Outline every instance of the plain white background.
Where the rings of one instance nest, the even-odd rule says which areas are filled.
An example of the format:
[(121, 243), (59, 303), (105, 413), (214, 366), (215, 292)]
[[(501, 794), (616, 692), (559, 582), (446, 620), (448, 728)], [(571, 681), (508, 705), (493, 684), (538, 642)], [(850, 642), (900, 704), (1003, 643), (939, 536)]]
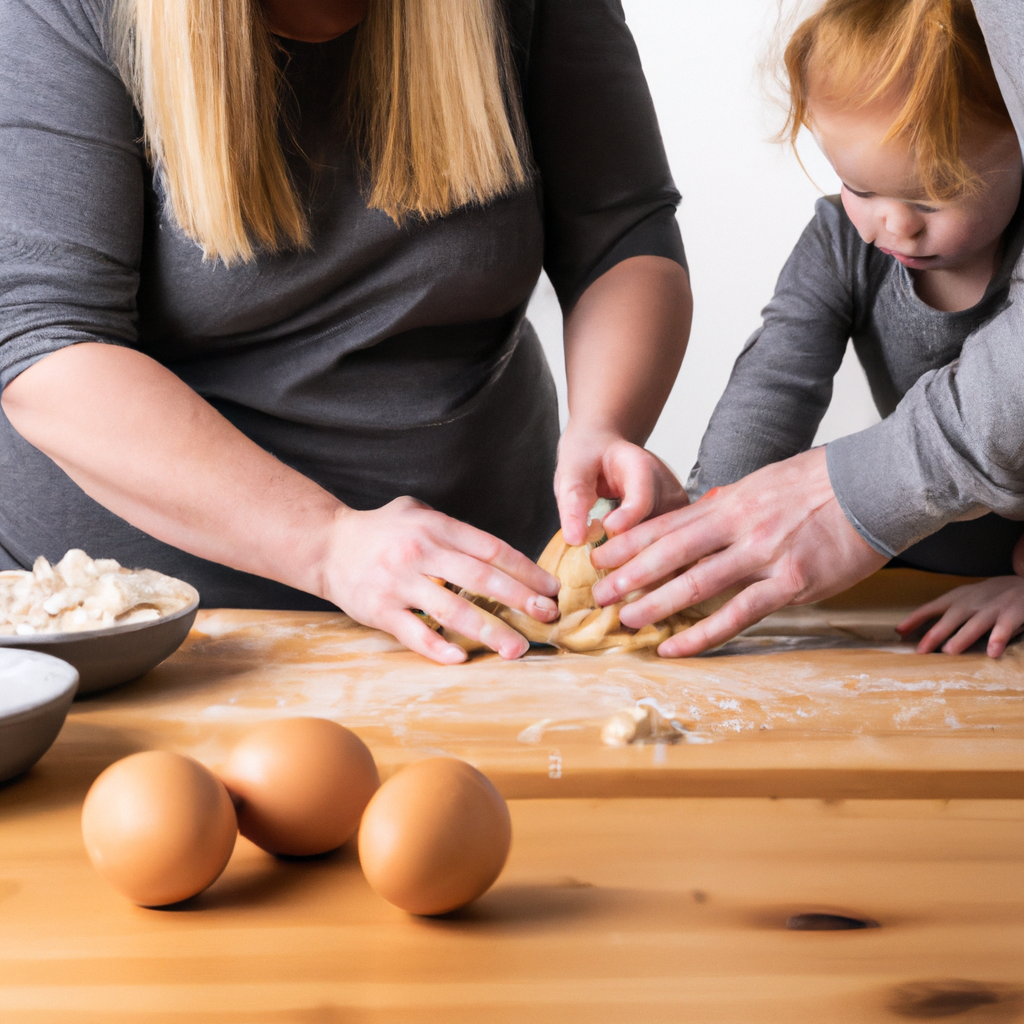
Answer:
[[(805, 137), (800, 152), (813, 184), (789, 149), (768, 140), (785, 119), (783, 111), (771, 102), (761, 65), (778, 33), (777, 0), (622, 0), (656, 105), (672, 172), (683, 199), (678, 215), (689, 262), (696, 309), (690, 344), (677, 384), (648, 445), (684, 479), (692, 466), (702, 434), (742, 344), (760, 322), (759, 311), (771, 297), (778, 273), (813, 211), (814, 201), (825, 192), (838, 192), (838, 180), (811, 140)], [(851, 347), (836, 381), (834, 400), (818, 434), (818, 443), (868, 427), (879, 419)], [(539, 332), (559, 388), (563, 426), (566, 415), (560, 313), (551, 285), (542, 277), (528, 314)]]

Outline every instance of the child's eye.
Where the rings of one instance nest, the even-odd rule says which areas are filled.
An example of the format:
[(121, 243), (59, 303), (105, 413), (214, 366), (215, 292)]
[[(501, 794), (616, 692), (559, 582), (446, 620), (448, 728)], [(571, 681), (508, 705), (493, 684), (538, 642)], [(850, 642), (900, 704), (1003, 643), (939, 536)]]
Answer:
[(918, 204), (911, 204), (913, 209), (922, 213), (929, 214), (938, 212), (937, 208), (922, 204)]

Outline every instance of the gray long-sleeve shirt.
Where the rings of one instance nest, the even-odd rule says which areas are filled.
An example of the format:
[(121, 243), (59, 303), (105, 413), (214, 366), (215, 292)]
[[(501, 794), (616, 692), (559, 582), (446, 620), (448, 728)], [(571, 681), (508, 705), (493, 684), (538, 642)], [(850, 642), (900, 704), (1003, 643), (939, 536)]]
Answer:
[[(884, 554), (895, 555), (948, 523), (991, 510), (1009, 518), (1024, 519), (1024, 261), (1018, 261), (1009, 283), (1007, 308), (978, 329), (965, 343), (958, 359), (922, 375), (885, 420), (869, 429), (828, 444), (827, 453), (830, 480), (839, 501), (851, 523), (868, 543)], [(1024, 14), (1019, 0), (974, 0), (974, 5), (1016, 132), (1024, 145)]]
[[(966, 339), (1005, 307), (1012, 271), (1024, 246), (1024, 216), (1020, 209), (1005, 234), (1003, 261), (978, 304), (960, 312), (941, 312), (927, 305), (916, 294), (910, 272), (896, 260), (861, 240), (837, 196), (819, 199), (812, 219), (782, 270), (774, 297), (763, 312), (763, 323), (744, 346), (706, 432), (687, 487), (692, 498), (809, 448), (832, 396), (833, 380), (851, 338), (881, 416), (889, 417), (922, 377), (957, 360)], [(926, 567), (981, 575), (1009, 571), (1009, 551), (1022, 526), (990, 517), (953, 530), (946, 547), (971, 549), (944, 551), (937, 561), (931, 549), (921, 563)]]
[[(653, 254), (685, 262), (673, 212), (677, 200), (643, 73), (618, 0), (503, 0), (536, 174), (529, 187), (486, 204), (399, 226), (365, 205), (359, 161), (341, 114), (355, 31), (325, 44), (280, 41), (288, 114), (298, 145), (288, 153), (291, 171), (310, 213), (313, 249), (267, 254), (232, 268), (208, 262), (176, 226), (139, 145), (140, 125), (108, 52), (107, 23), (114, 0), (0, 0), (0, 387), (56, 349), (85, 340), (136, 347), (168, 367), (256, 442), (354, 507), (371, 508), (408, 493), (536, 555), (558, 524), (551, 486), (558, 426), (553, 385), (536, 337), (522, 316), (543, 264), (566, 308), (600, 274), (628, 256)], [(190, 580), (210, 605), (320, 607), (314, 598), (191, 556), (148, 537), (87, 497), (54, 463), (24, 441), (0, 412), (0, 568), (29, 565), (41, 553), (54, 560), (71, 546)]]

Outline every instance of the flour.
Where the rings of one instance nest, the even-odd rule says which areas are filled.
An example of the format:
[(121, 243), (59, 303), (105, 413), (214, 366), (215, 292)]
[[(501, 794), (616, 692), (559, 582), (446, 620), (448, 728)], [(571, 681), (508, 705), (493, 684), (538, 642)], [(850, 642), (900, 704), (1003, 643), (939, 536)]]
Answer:
[(80, 549), (72, 549), (54, 566), (42, 557), (37, 558), (31, 571), (11, 570), (0, 572), (0, 635), (26, 636), (87, 631), (159, 619), (182, 609), (195, 600), (196, 592), (190, 585), (152, 570), (129, 571), (113, 559), (93, 559)]

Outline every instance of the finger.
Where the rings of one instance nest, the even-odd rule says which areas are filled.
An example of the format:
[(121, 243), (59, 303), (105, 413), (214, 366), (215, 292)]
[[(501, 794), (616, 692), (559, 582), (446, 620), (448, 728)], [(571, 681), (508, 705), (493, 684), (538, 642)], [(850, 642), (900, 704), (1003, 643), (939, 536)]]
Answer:
[[(732, 586), (746, 581), (763, 569), (763, 557), (754, 549), (746, 546), (732, 545), (697, 562), (694, 548), (685, 546), (679, 533), (673, 533), (654, 544), (626, 565), (594, 586), (592, 593), (599, 604), (611, 603), (616, 600), (629, 600), (629, 595), (671, 578), (664, 586), (660, 586), (630, 605), (624, 622), (632, 627), (642, 618), (645, 624), (716, 595)], [(698, 527), (689, 536), (697, 538), (698, 545), (714, 535)]]
[(997, 614), (994, 610), (983, 609), (971, 617), (967, 621), (951, 639), (944, 644), (942, 649), (944, 653), (955, 655), (963, 653), (975, 643), (991, 629), (996, 620)]
[[(696, 537), (690, 532), (696, 529), (696, 524), (701, 523), (709, 530), (708, 524), (713, 522), (706, 507), (701, 508), (701, 503), (696, 503), (645, 521), (624, 533), (619, 533), (593, 552), (592, 559), (596, 568), (607, 570), (621, 567), (655, 544), (676, 532), (685, 530), (692, 546), (699, 546), (702, 540), (709, 544), (711, 534)], [(718, 543), (705, 554), (724, 545)]]
[[(672, 531), (641, 550), (629, 561), (598, 582), (592, 591), (599, 606), (623, 600), (631, 593), (654, 584), (667, 577), (726, 547), (728, 540), (720, 523), (709, 517), (690, 523), (686, 530)], [(737, 558), (745, 557), (749, 563), (749, 555), (743, 554), (744, 549), (738, 546), (731, 549)], [(734, 580), (750, 574), (752, 567), (745, 564), (743, 571), (738, 571)], [(615, 541), (611, 540), (594, 551), (596, 556)], [(684, 509), (669, 515), (682, 515), (690, 510)], [(647, 524), (643, 524), (631, 533), (644, 528)], [(593, 556), (594, 564), (598, 565), (598, 558)]]
[(1024, 618), (1018, 613), (1004, 611), (999, 616), (991, 631), (987, 647), (988, 657), (997, 658), (1002, 655), (1011, 640), (1024, 624)]
[[(510, 545), (483, 531), (456, 520), (445, 519), (447, 547), (494, 567), (534, 592), (552, 597), (556, 596), (560, 588), (560, 581)], [(430, 574), (444, 576), (444, 571), (439, 567), (429, 569)]]
[[(598, 499), (595, 479), (582, 480), (576, 479), (571, 483), (563, 485), (559, 483), (556, 488), (561, 525), (563, 536), (567, 543), (574, 546), (586, 543), (589, 513)], [(566, 478), (571, 474), (565, 473)], [(560, 480), (564, 477), (560, 473)]]
[(445, 578), (474, 594), (484, 596), (510, 607), (514, 607), (542, 622), (550, 622), (559, 616), (558, 606), (551, 598), (540, 596), (506, 574), (482, 562), (455, 551), (449, 551), (444, 553)]
[(767, 615), (787, 605), (792, 597), (790, 583), (778, 577), (753, 583), (711, 615), (685, 630), (672, 636), (658, 647), (658, 654), (663, 657), (693, 656), (732, 638)]
[(953, 602), (947, 594), (919, 607), (910, 614), (895, 627), (896, 631), (902, 635), (912, 632), (931, 619), (939, 617), (946, 612)]
[(649, 517), (654, 509), (656, 497), (656, 487), (651, 465), (644, 451), (637, 449), (617, 457), (611, 481), (612, 489), (619, 492), (611, 496), (620, 498), (620, 505), (603, 519), (605, 530), (609, 537), (627, 531)]
[(471, 640), (478, 641), (508, 660), (519, 658), (529, 649), (529, 642), (521, 635), (500, 619), (446, 589), (437, 587), (424, 580), (422, 586), (415, 589), (412, 603), (447, 628)]
[(463, 662), (467, 659), (467, 654), (462, 648), (448, 642), (436, 632), (427, 627), (421, 619), (409, 611), (403, 609), (381, 623), (381, 628), (390, 633), (408, 649), (440, 664), (451, 665)]
[(924, 635), (918, 645), (917, 652), (923, 654), (930, 653), (937, 649), (965, 623), (971, 618), (974, 609), (961, 606), (955, 606), (948, 609), (940, 618)]

